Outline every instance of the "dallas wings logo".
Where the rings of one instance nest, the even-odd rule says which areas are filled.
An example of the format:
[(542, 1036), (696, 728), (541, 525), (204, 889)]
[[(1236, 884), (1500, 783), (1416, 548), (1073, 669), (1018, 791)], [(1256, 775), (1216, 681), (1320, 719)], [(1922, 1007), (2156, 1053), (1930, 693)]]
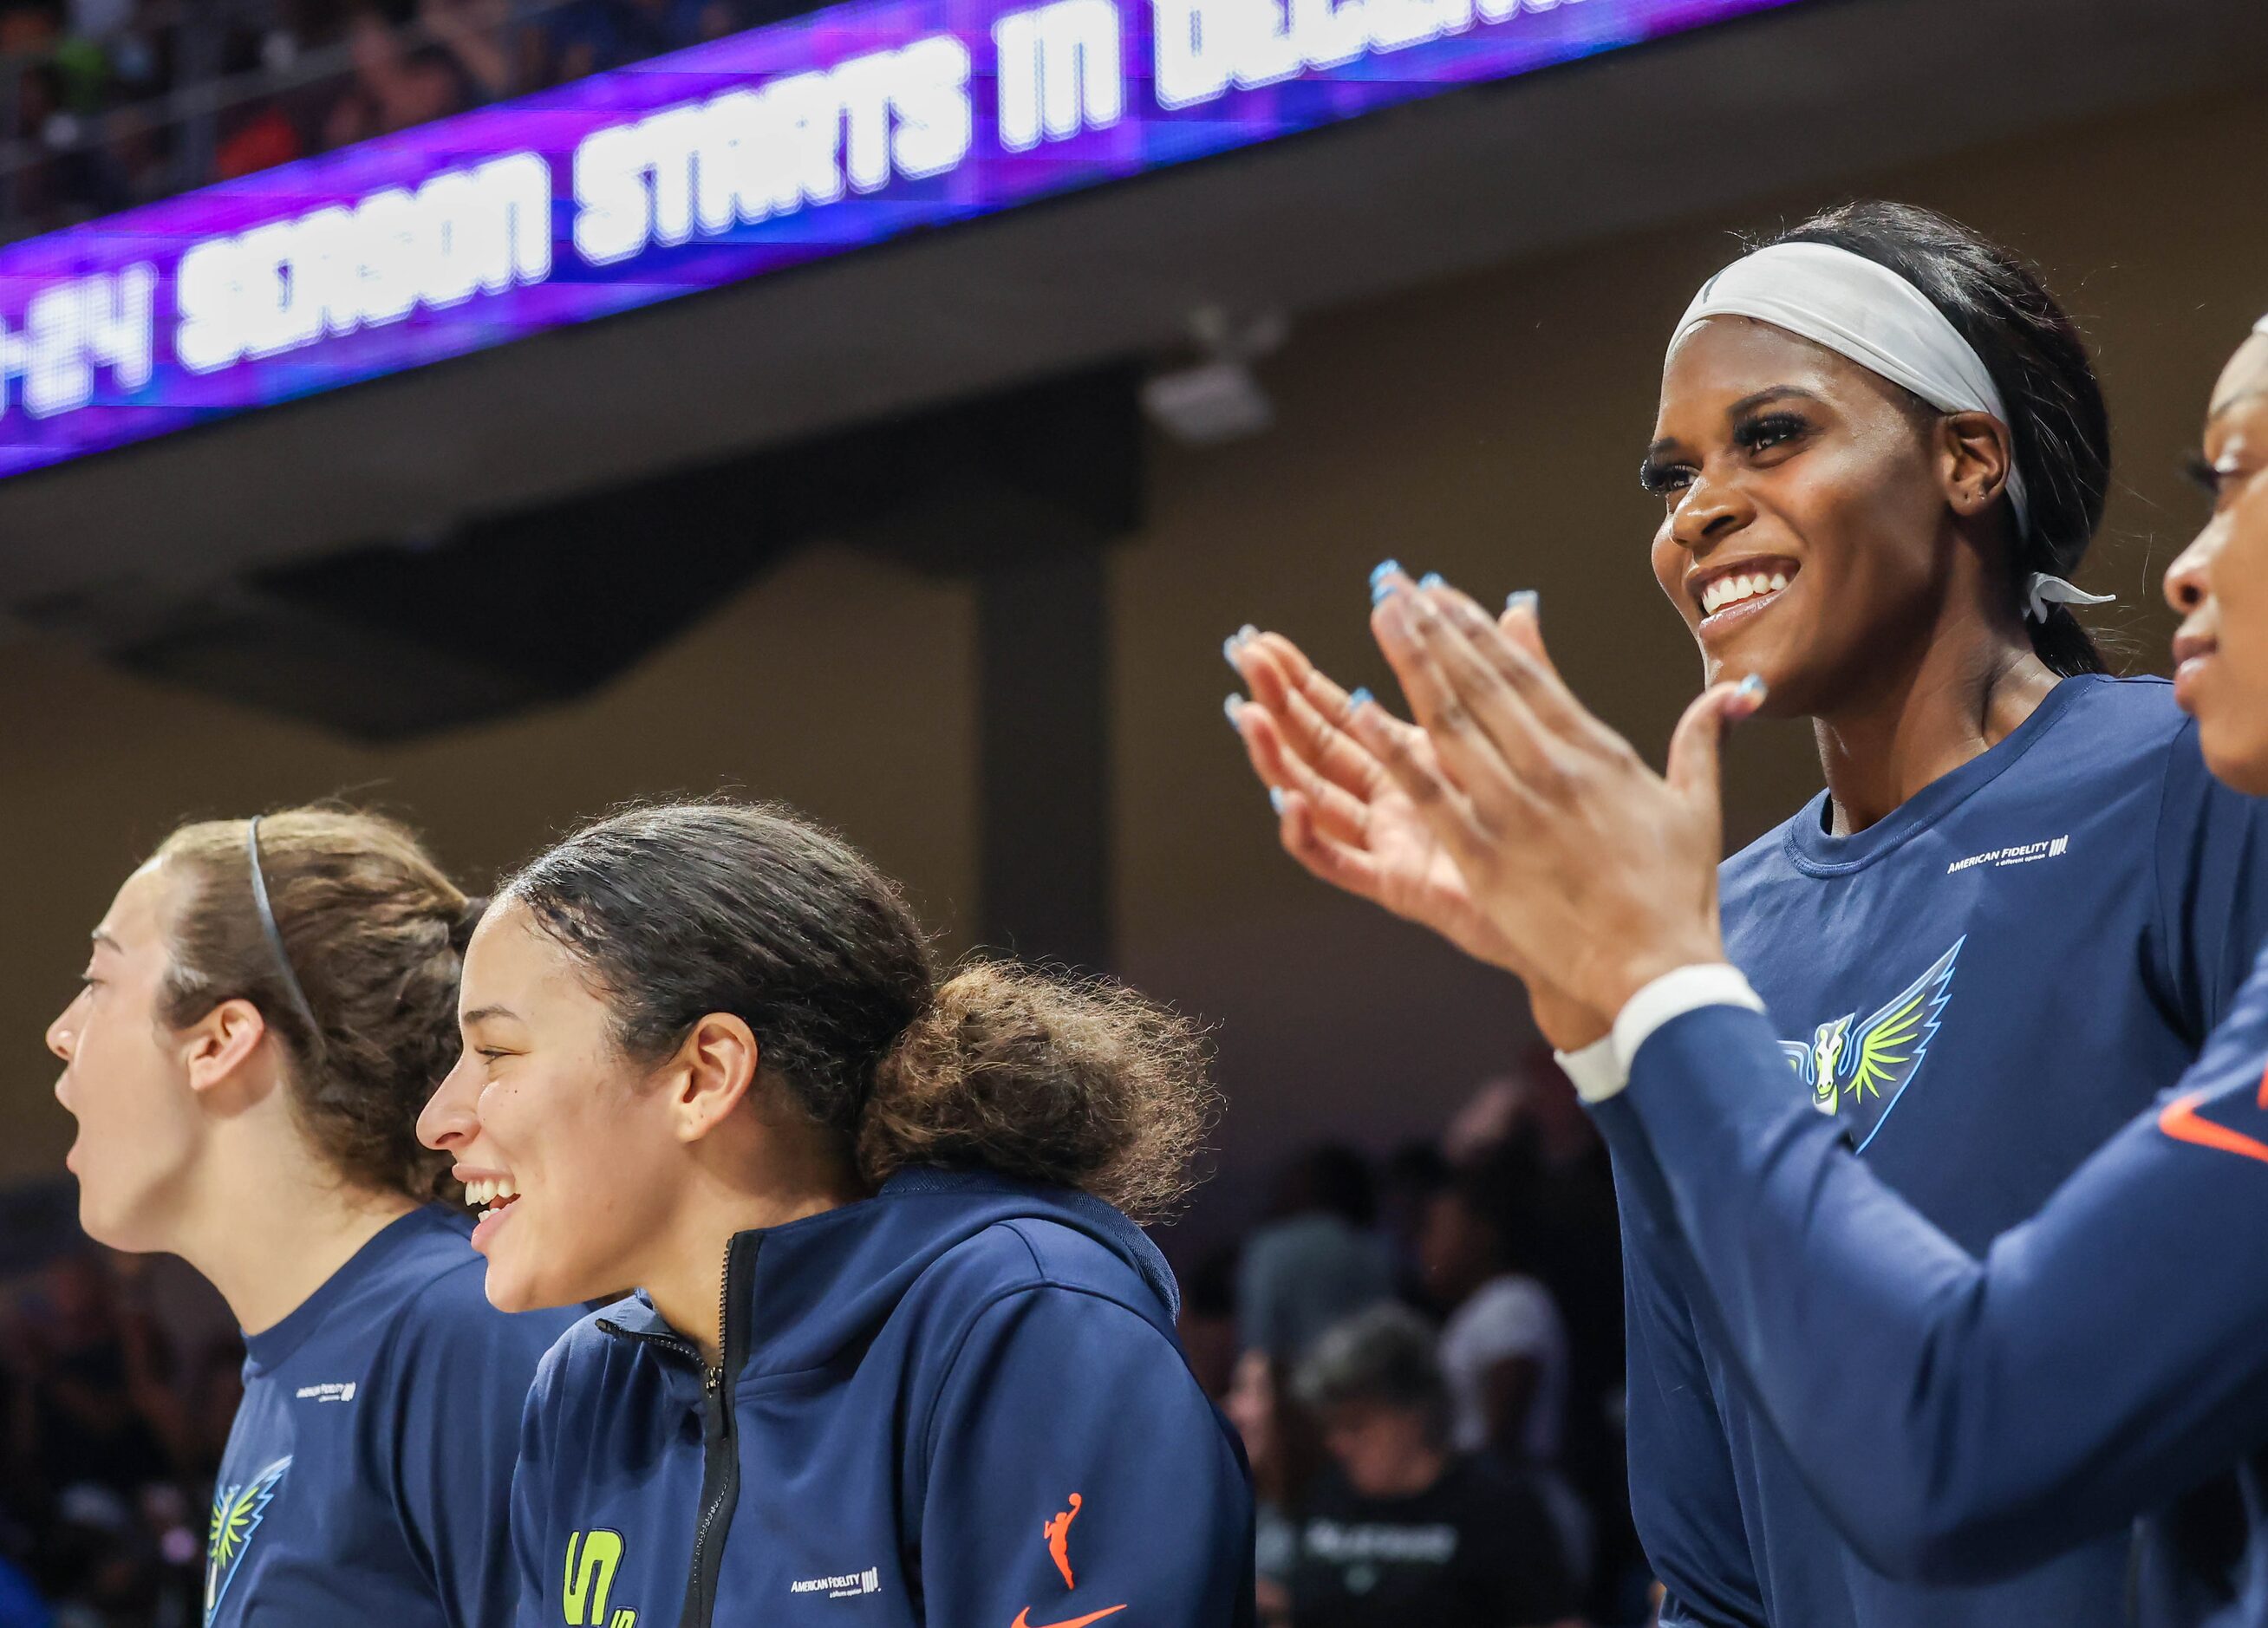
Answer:
[(223, 1485), (216, 1492), (209, 1545), (203, 1618), (209, 1628), (214, 1621), (218, 1608), (292, 1460), (289, 1455), (274, 1462), (247, 1483)]
[(1855, 1115), (1880, 1098), (1884, 1113), (1918, 1073), (1938, 1028), (1964, 938), (1959, 939), (1916, 980), (1863, 1021), (1853, 1013), (1818, 1025), (1810, 1042), (1784, 1040), (1779, 1042), (1797, 1076), (1813, 1089), (1815, 1105), (1823, 1114), (1837, 1115), (1847, 1108)]

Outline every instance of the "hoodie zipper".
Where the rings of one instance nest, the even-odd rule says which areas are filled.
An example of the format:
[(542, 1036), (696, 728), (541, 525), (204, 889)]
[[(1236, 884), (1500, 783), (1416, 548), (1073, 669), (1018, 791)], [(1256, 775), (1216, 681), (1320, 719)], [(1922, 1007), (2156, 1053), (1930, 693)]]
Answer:
[(679, 1628), (711, 1628), (722, 1549), (738, 1499), (740, 1474), (730, 1391), (746, 1356), (734, 1330), (749, 1318), (734, 1316), (736, 1282), (752, 1296), (754, 1268), (762, 1236), (759, 1233), (736, 1234), (728, 1244), (719, 1284), (719, 1362), (712, 1366), (703, 1364), (697, 1346), (680, 1336), (628, 1330), (604, 1319), (597, 1325), (609, 1335), (645, 1344), (686, 1359), (702, 1373), (703, 1477), (689, 1573)]
[(735, 1307), (737, 1285), (752, 1294), (755, 1262), (762, 1237), (753, 1233), (736, 1235), (728, 1245), (719, 1283), (719, 1363), (703, 1371), (703, 1466), (698, 1519), (680, 1628), (711, 1628), (723, 1549), (737, 1502), (740, 1479), (731, 1390), (745, 1356), (735, 1330), (746, 1321), (747, 1306)]

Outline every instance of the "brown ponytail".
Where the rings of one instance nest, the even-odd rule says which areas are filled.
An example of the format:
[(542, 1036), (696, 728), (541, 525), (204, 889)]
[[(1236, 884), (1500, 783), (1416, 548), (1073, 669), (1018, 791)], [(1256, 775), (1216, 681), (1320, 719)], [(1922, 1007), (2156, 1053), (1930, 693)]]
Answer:
[[(171, 964), (159, 996), (159, 1017), (173, 1028), (187, 1027), (225, 999), (243, 998), (256, 1006), (289, 1060), (291, 1101), (312, 1141), (342, 1178), (366, 1189), (429, 1199), (448, 1192), (447, 1160), (418, 1145), (416, 1114), (459, 1053), (455, 1008), (463, 949), (480, 906), (450, 882), (409, 829), (382, 816), (345, 808), (298, 807), (261, 816), (257, 831), (261, 873), (289, 970), (282, 964), (257, 913), (244, 820), (183, 825), (160, 844), (157, 858), (188, 880), (169, 926)], [(306, 998), (304, 1013), (290, 985), (294, 977)]]
[(856, 1142), (860, 1173), (873, 1185), (911, 1165), (979, 1166), (1028, 1179), (1082, 1189), (1140, 1219), (1167, 1212), (1187, 1191), (1189, 1165), (1210, 1123), (1213, 1101), (1203, 1045), (1194, 1026), (1120, 984), (1053, 977), (1013, 962), (974, 963), (946, 982), (882, 1063)]
[(766, 1083), (839, 1141), (870, 1185), (912, 1165), (971, 1167), (1088, 1192), (1141, 1219), (1158, 1216), (1187, 1190), (1189, 1162), (1210, 1122), (1216, 1098), (1194, 1026), (1115, 983), (1054, 976), (1010, 961), (976, 961), (940, 984), (927, 938), (896, 885), (850, 845), (787, 809), (718, 801), (633, 809), (592, 824), (540, 857), (499, 888), (582, 964), (610, 1005), (615, 1042), (632, 1061), (659, 1063), (704, 1015), (730, 1012), (748, 1024), (760, 1045)]

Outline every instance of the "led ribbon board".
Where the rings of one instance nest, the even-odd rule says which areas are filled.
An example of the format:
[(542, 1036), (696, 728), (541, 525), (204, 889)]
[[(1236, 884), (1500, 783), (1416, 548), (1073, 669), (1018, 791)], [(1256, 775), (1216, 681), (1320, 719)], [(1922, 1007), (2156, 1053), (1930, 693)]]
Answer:
[(0, 249), (0, 476), (854, 249), (886, 239), (1329, 124), (1456, 85), (1491, 81), (1787, 3), (1783, 0), (858, 0)]

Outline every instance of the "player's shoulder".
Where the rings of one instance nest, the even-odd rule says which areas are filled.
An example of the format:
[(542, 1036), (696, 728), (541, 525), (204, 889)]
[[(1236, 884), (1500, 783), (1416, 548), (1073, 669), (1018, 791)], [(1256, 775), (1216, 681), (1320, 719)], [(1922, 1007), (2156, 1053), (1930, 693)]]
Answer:
[[(2053, 711), (2036, 736), (2027, 741), (2003, 743), (2017, 748), (2022, 774), (2045, 776), (2065, 792), (2091, 782), (2126, 786), (2162, 777), (2171, 758), (2183, 762), (2197, 757), (2193, 722), (2178, 709), (2170, 681), (2154, 676), (2124, 678), (2103, 674), (2080, 674), (2062, 680), (2052, 694)], [(1807, 825), (1817, 829), (1824, 820), (1825, 791), (1813, 796), (1787, 818), (1727, 858), (1720, 867), (1720, 885), (1727, 893), (1746, 891), (1795, 871), (1795, 833)]]
[(537, 1360), (529, 1389), (532, 1413), (547, 1418), (571, 1396), (585, 1407), (595, 1397), (628, 1396), (652, 1381), (652, 1374), (639, 1372), (646, 1342), (635, 1337), (641, 1332), (666, 1332), (657, 1314), (643, 1294), (633, 1293), (592, 1311), (578, 1306), (556, 1314), (569, 1320)]
[(420, 1358), (512, 1367), (525, 1374), (582, 1312), (580, 1307), (515, 1313), (500, 1310), (487, 1299), (485, 1260), (471, 1248), (468, 1234), (443, 1219), (405, 1252), (395, 1315), (395, 1347)]
[(2157, 676), (2117, 677), (2103, 674), (2084, 674), (2064, 680), (2057, 689), (2069, 691), (2070, 703), (2060, 710), (2051, 729), (2061, 757), (2080, 749), (2106, 759), (2157, 754), (2194, 728), (2191, 720), (2178, 708), (2171, 681)]
[(1054, 1287), (1090, 1291), (1138, 1287), (1139, 1280), (1120, 1256), (1075, 1227), (1044, 1216), (1020, 1216), (996, 1220), (941, 1250), (909, 1292), (909, 1300), (931, 1300), (976, 1305), (1002, 1295)]
[(924, 1270), (893, 1314), (917, 1352), (947, 1352), (959, 1349), (973, 1331), (988, 1327), (1048, 1328), (1060, 1332), (1072, 1327), (1123, 1328), (1130, 1338), (1138, 1322), (1159, 1331), (1171, 1328), (1171, 1317), (1156, 1288), (1125, 1256), (1076, 1226), (1040, 1214), (1003, 1219), (956, 1242)]

